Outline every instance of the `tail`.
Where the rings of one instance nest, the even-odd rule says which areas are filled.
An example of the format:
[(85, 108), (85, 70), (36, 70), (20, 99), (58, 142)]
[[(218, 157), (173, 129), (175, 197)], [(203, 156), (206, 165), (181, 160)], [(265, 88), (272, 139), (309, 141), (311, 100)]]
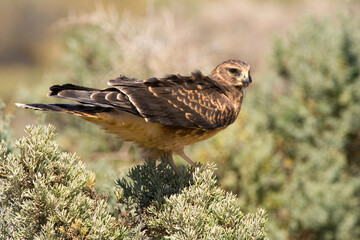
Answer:
[(33, 104), (29, 104), (15, 103), (18, 107), (29, 109), (44, 111), (49, 111), (65, 113), (72, 114), (82, 117), (96, 117), (97, 114), (105, 112), (108, 112), (112, 110), (112, 108), (107, 108), (98, 106), (82, 104), (36, 104), (38, 103)]
[(96, 118), (101, 113), (117, 110), (124, 111), (135, 115), (140, 116), (139, 112), (136, 109), (127, 96), (120, 92), (120, 90), (114, 87), (101, 90), (101, 89), (90, 88), (69, 84), (65, 84), (63, 85), (55, 85), (51, 87), (47, 96), (76, 101), (80, 104), (43, 104), (39, 103), (31, 104), (26, 104), (16, 103), (18, 107), (26, 108), (36, 110), (60, 112), (72, 114), (82, 117)]

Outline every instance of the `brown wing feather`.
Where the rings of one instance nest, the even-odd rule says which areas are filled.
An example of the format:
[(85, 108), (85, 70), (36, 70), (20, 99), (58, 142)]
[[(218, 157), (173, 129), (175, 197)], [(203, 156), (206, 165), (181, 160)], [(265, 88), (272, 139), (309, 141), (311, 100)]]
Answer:
[(237, 116), (233, 104), (226, 95), (228, 91), (225, 87), (212, 79), (203, 75), (199, 72), (195, 72), (191, 76), (171, 75), (164, 78), (152, 78), (145, 80), (139, 80), (122, 76), (114, 80), (108, 81), (111, 87), (103, 90), (73, 85), (72, 84), (56, 85), (51, 87), (49, 95), (61, 98), (74, 100), (80, 103), (93, 105), (97, 107), (110, 108), (125, 111), (144, 118), (147, 122), (158, 123), (165, 125), (180, 127), (210, 129), (225, 127), (233, 122)]
[(117, 79), (109, 81), (109, 85), (117, 88), (128, 97), (137, 110), (146, 121), (156, 123), (180, 127), (194, 128), (213, 129), (227, 126), (235, 120), (236, 116), (234, 108), (231, 102), (226, 95), (226, 89), (215, 81), (203, 75), (199, 72), (197, 72), (188, 77), (177, 75), (173, 75), (163, 78), (152, 78), (142, 81), (125, 78), (122, 76)]
[(50, 87), (50, 91), (48, 95), (51, 96), (65, 99), (74, 100), (80, 103), (85, 104), (89, 104), (93, 105), (97, 107), (110, 108), (114, 108), (131, 113), (138, 116), (141, 116), (134, 106), (128, 99), (126, 95), (125, 95), (116, 88), (108, 88), (103, 90), (92, 88), (88, 88), (71, 84), (66, 84), (62, 85), (55, 85)]

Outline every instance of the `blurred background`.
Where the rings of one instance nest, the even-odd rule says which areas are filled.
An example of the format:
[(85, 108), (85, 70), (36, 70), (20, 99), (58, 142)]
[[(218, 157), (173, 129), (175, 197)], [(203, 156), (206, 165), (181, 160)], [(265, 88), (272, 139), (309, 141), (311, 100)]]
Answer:
[[(360, 31), (359, 2), (334, 0), (222, 0), (176, 1), (152, 0), (110, 1), (0, 0), (0, 97), (5, 105), (5, 113), (12, 116), (12, 138), (22, 137), (24, 126), (31, 124), (54, 124), (57, 128), (57, 141), (65, 151), (76, 152), (91, 170), (96, 171), (97, 189), (111, 194), (114, 180), (133, 166), (142, 162), (140, 152), (130, 144), (121, 141), (86, 122), (73, 116), (50, 113), (40, 113), (16, 108), (13, 103), (57, 102), (46, 97), (49, 87), (54, 84), (72, 83), (101, 88), (106, 87), (107, 81), (122, 74), (130, 77), (145, 78), (175, 73), (187, 75), (196, 68), (207, 74), (218, 64), (227, 59), (236, 58), (247, 61), (252, 67), (253, 84), (249, 88), (238, 120), (226, 130), (209, 140), (189, 147), (185, 150), (192, 159), (204, 163), (208, 161), (217, 163), (220, 183), (223, 188), (237, 194), (243, 211), (248, 212), (260, 207), (265, 208), (269, 216), (268, 230), (270, 239), (360, 239)], [(178, 157), (177, 164), (185, 164)]]

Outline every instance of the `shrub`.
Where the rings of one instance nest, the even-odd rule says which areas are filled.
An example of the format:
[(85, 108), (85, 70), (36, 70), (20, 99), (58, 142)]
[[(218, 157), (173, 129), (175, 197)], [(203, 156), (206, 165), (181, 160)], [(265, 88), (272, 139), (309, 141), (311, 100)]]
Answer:
[(188, 166), (181, 168), (181, 176), (177, 176), (165, 161), (157, 166), (153, 161), (146, 161), (145, 165), (133, 167), (126, 178), (118, 179), (116, 195), (119, 202), (117, 208), (117, 217), (109, 213), (107, 198), (94, 190), (95, 180), (95, 174), (88, 171), (76, 155), (62, 152), (56, 143), (52, 141), (54, 135), (54, 127), (26, 127), (27, 135), (16, 142), (14, 151), (9, 151), (5, 139), (1, 139), (0, 150), (0, 216), (1, 220), (0, 231), (0, 239), (161, 239), (165, 237), (172, 239), (214, 239), (220, 237), (228, 239), (266, 239), (265, 224), (267, 220), (264, 210), (259, 210), (254, 214), (243, 214), (237, 205), (235, 196), (220, 189), (217, 185), (213, 166), (208, 166), (195, 170)]
[(106, 211), (107, 204), (106, 199), (94, 191), (95, 175), (91, 172), (86, 170), (84, 164), (73, 154), (61, 152), (58, 147), (52, 140), (54, 136), (54, 127), (27, 127), (26, 131), (27, 135), (15, 143), (17, 153), (9, 152), (3, 138), (0, 147), (0, 175), (0, 196), (1, 216), (0, 239), (122, 239), (126, 234), (125, 228), (118, 223), (116, 219)]
[(275, 239), (360, 239), (360, 212), (356, 210), (360, 208), (360, 120), (360, 22), (357, 15), (348, 13), (335, 19), (310, 19), (291, 32), (286, 40), (280, 38), (275, 42), (270, 59), (271, 66), (249, 89), (240, 118), (231, 128), (203, 145), (193, 148), (198, 156), (221, 162), (220, 174), (223, 186), (239, 195), (240, 207), (247, 210), (263, 207), (269, 211), (269, 235)]
[(130, 180), (121, 179), (116, 182), (123, 195), (119, 194), (121, 202), (120, 209), (127, 209), (121, 213), (138, 224), (142, 222), (143, 233), (146, 236), (157, 239), (165, 238), (172, 239), (267, 239), (266, 235), (265, 226), (267, 220), (266, 215), (264, 210), (260, 209), (254, 214), (252, 213), (244, 214), (238, 206), (236, 196), (219, 188), (214, 171), (214, 165), (208, 164), (195, 170), (195, 171), (189, 167), (181, 169), (182, 176), (178, 177), (167, 164), (162, 163), (157, 167), (152, 161), (148, 161), (142, 166), (137, 166), (131, 170), (128, 176)]

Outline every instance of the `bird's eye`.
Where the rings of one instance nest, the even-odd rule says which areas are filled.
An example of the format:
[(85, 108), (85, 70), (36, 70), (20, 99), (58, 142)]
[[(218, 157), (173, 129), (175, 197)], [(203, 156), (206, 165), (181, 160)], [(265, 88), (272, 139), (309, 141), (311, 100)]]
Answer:
[(229, 68), (228, 70), (231, 74), (236, 76), (240, 76), (240, 70), (239, 70), (235, 68)]

